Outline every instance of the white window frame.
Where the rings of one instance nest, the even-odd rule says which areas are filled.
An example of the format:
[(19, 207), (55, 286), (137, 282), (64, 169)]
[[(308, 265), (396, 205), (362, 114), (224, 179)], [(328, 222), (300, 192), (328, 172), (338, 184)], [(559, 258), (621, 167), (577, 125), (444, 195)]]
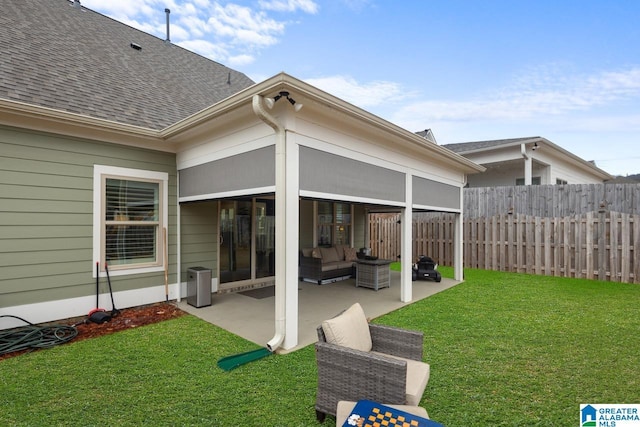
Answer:
[(96, 274), (95, 268), (96, 262), (100, 262), (100, 273), (104, 272), (104, 263), (105, 237), (103, 232), (104, 222), (103, 206), (105, 197), (105, 187), (106, 177), (124, 180), (132, 180), (156, 181), (160, 184), (159, 194), (160, 200), (159, 237), (156, 242), (159, 265), (125, 265), (109, 270), (110, 275), (115, 276), (156, 272), (164, 271), (164, 263), (166, 258), (164, 254), (165, 246), (163, 242), (163, 229), (167, 227), (168, 221), (168, 173), (136, 169), (99, 165), (94, 165), (93, 184), (93, 255), (92, 274), (94, 278)]

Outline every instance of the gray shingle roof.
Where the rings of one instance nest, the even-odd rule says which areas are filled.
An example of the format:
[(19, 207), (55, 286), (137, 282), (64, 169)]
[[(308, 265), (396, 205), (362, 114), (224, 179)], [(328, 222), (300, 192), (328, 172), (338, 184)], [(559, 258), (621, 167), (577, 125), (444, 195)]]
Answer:
[[(156, 37), (140, 31), (88, 9), (75, 7), (67, 0), (4, 0), (0, 17), (0, 98), (27, 103), (153, 129), (162, 129), (254, 84), (246, 75)], [(131, 43), (139, 45), (141, 50), (132, 49)]]
[(449, 144), (447, 144), (442, 146), (446, 148), (457, 153), (460, 153), (485, 149), (492, 148), (505, 145), (509, 145), (531, 140), (540, 139), (539, 135), (532, 137), (528, 137), (508, 139), (480, 141)]

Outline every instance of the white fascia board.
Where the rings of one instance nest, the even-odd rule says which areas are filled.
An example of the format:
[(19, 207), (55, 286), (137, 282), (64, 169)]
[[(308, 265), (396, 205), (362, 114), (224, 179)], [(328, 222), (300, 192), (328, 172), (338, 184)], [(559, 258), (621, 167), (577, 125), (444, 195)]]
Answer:
[(108, 120), (95, 118), (75, 113), (4, 99), (0, 99), (0, 124), (16, 128), (49, 133), (84, 139), (93, 140), (165, 152), (174, 152), (174, 148), (162, 139), (159, 132), (155, 130)]
[(413, 209), (416, 210), (436, 211), (440, 212), (461, 213), (463, 211), (461, 209), (449, 208), (447, 208), (440, 206), (423, 205), (414, 203), (413, 205)]
[(179, 203), (208, 200), (230, 198), (240, 197), (253, 195), (260, 194), (270, 194), (275, 192), (275, 186), (267, 186), (263, 187), (253, 188), (223, 192), (204, 194), (200, 194), (195, 196), (191, 196), (179, 197), (178, 201)]
[(386, 206), (403, 207), (407, 204), (404, 202), (378, 199), (361, 197), (347, 195), (328, 193), (304, 190), (300, 190), (300, 196), (313, 199), (336, 200), (357, 203), (381, 205)]

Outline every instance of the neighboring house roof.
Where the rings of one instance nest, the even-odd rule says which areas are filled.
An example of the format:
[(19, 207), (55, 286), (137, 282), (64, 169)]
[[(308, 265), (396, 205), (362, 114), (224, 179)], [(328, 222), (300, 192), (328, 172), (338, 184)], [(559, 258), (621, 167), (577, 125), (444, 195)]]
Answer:
[(450, 144), (443, 145), (443, 147), (463, 156), (481, 153), (486, 153), (503, 148), (523, 145), (535, 145), (541, 149), (548, 150), (550, 149), (572, 162), (575, 166), (588, 171), (603, 180), (612, 180), (613, 176), (596, 166), (595, 161), (587, 161), (555, 144), (545, 138), (538, 136), (526, 137), (507, 139), (479, 141)]
[(616, 176), (615, 178), (609, 181), (608, 182), (608, 183), (621, 184), (636, 184), (640, 183), (640, 180), (630, 177), (620, 176)]
[(201, 56), (66, 0), (22, 0), (4, 2), (0, 19), (0, 98), (150, 129), (160, 130), (232, 95), (254, 84), (246, 75)]
[(425, 129), (427, 130), (417, 132), (415, 133), (422, 137), (436, 144), (437, 144), (437, 142), (433, 133), (431, 129)]
[(482, 151), (486, 151), (493, 148), (517, 144), (517, 145), (541, 139), (538, 135), (534, 137), (527, 137), (507, 139), (469, 142), (449, 144), (442, 145), (446, 148), (457, 153), (470, 153)]

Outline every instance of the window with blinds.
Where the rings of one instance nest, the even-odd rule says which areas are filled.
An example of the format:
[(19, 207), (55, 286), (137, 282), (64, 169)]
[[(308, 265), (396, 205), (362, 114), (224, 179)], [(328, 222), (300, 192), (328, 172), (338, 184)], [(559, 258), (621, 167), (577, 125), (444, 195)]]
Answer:
[(104, 259), (110, 267), (126, 266), (130, 267), (134, 265), (146, 266), (157, 265), (161, 264), (161, 257), (158, 249), (161, 236), (161, 183), (157, 181), (144, 181), (105, 177), (104, 186)]
[(325, 246), (350, 244), (351, 226), (352, 221), (351, 214), (351, 205), (347, 203), (336, 203), (319, 201), (317, 204), (317, 242), (318, 246)]

